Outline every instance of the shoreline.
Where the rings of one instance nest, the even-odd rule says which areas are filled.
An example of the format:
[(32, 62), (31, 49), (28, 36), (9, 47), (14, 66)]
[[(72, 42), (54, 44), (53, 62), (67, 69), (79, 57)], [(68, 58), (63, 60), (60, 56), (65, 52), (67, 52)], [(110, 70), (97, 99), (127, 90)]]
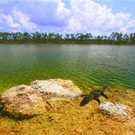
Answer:
[[(110, 86), (108, 84), (107, 88), (110, 89), (114, 89), (123, 90), (124, 94), (126, 91), (130, 91), (133, 92), (131, 91), (135, 92), (135, 88), (127, 86), (114, 85)], [(92, 85), (86, 89), (85, 87), (85, 89), (77, 84), (78, 83), (74, 83), (85, 93), (89, 92), (89, 88), (92, 89), (94, 87), (101, 87), (105, 85)], [(4, 87), (0, 89), (0, 94), (1, 94), (7, 90), (8, 89), (12, 87), (15, 87), (22, 84), (20, 82), (19, 84), (11, 85), (8, 86), (4, 88)], [(26, 83), (23, 83), (23, 85), (28, 85), (29, 83), (30, 82)]]
[[(119, 134), (125, 135), (130, 134), (134, 134), (135, 124), (135, 114), (133, 114), (133, 118), (129, 120), (122, 120), (116, 119), (108, 115), (105, 115), (100, 112), (99, 111), (97, 102), (93, 101), (92, 101), (84, 107), (80, 107), (79, 104), (82, 99), (80, 96), (79, 98), (68, 101), (69, 100), (54, 101), (56, 100), (48, 101), (51, 105), (51, 109), (50, 109), (45, 113), (43, 115), (39, 115), (30, 119), (22, 120), (12, 119), (6, 116), (4, 116), (0, 115), (0, 133), (3, 135), (8, 135), (12, 133), (14, 135), (27, 135), (27, 134), (31, 135), (35, 134), (44, 135), (61, 135), (59, 134), (68, 135), (79, 135), (83, 134), (90, 135), (97, 135), (101, 134), (105, 135), (106, 133), (110, 135)], [(130, 91), (130, 89), (125, 90), (122, 88), (106, 88), (108, 89), (104, 92), (108, 95), (110, 101), (113, 103), (121, 103), (125, 105), (127, 105), (133, 109), (133, 112), (135, 112), (135, 106), (134, 101), (135, 103), (134, 95), (135, 97), (135, 91)]]
[(106, 42), (108, 41), (104, 42), (105, 41), (98, 42), (84, 41), (57, 41), (59, 42), (53, 41), (55, 42), (51, 41), (48, 42), (44, 41), (0, 41), (0, 45), (4, 45), (2, 44), (9, 45), (15, 44), (19, 45), (17, 44), (22, 45), (26, 44), (30, 45), (32, 44), (41, 45), (39, 44), (46, 45), (52, 45), (50, 44), (57, 45), (105, 45), (120, 46), (135, 46), (135, 43), (125, 43), (127, 42), (123, 43), (125, 42), (120, 43), (116, 42)]

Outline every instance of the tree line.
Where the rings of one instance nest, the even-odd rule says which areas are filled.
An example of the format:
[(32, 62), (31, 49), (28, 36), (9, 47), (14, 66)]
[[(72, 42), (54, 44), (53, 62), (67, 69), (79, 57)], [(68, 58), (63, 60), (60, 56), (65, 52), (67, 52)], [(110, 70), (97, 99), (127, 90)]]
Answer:
[(52, 33), (43, 33), (37, 32), (33, 33), (23, 32), (24, 33), (18, 32), (14, 33), (10, 32), (0, 32), (0, 43), (35, 43), (35, 42), (40, 43), (67, 43), (88, 44), (135, 44), (135, 33), (126, 34), (115, 32), (114, 32), (107, 36), (102, 36), (100, 35), (94, 36), (90, 33), (72, 33), (68, 34)]

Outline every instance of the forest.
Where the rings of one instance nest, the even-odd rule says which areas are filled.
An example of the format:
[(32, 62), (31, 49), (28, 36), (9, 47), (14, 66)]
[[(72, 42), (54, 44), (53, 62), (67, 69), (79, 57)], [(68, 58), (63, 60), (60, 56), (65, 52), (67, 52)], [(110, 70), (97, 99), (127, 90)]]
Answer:
[(92, 33), (69, 33), (65, 34), (55, 33), (44, 33), (36, 32), (32, 33), (24, 32), (15, 32), (17, 33), (9, 32), (0, 32), (0, 43), (47, 43), (70, 44), (127, 44), (131, 45), (135, 44), (135, 33), (126, 34), (115, 32), (114, 32), (109, 35), (105, 36), (99, 35), (95, 35), (97, 36), (90, 34)]

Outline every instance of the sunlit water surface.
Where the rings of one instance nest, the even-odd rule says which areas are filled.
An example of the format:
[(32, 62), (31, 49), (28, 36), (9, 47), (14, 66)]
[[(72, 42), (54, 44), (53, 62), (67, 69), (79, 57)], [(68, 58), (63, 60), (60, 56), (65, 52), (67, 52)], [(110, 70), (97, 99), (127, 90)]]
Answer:
[(72, 80), (83, 89), (86, 89), (91, 86), (95, 85), (122, 86), (126, 87), (135, 88), (135, 47), (131, 46), (127, 46), (95, 45), (51, 45), (53, 44), (47, 45), (29, 45), (0, 45), (0, 90), (2, 91), (12, 86), (20, 84), (29, 84), (31, 81), (39, 79), (44, 79), (57, 78), (70, 79)]

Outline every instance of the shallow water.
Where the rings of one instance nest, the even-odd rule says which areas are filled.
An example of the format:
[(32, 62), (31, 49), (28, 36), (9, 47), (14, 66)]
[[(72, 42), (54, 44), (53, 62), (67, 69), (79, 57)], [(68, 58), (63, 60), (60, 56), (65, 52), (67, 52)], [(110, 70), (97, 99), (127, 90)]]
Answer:
[(74, 81), (78, 85), (84, 89), (86, 89), (91, 86), (94, 85), (122, 86), (131, 88), (135, 88), (135, 46), (128, 46), (94, 45), (54, 45), (0, 45), (0, 87), (1, 91), (9, 87), (19, 84), (29, 84), (31, 81), (39, 79), (44, 79), (57, 78), (70, 79)]

